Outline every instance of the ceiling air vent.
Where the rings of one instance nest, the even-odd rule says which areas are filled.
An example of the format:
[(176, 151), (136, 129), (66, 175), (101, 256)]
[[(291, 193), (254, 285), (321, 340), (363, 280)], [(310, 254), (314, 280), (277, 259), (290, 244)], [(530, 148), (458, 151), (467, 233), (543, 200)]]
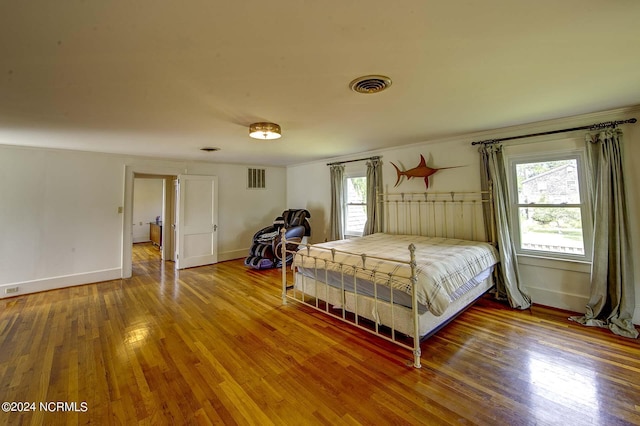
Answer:
[(248, 171), (248, 185), (247, 185), (249, 189), (262, 189), (266, 188), (266, 173), (265, 169), (259, 169), (249, 168)]
[(389, 87), (392, 83), (390, 78), (385, 76), (377, 75), (371, 75), (367, 76), (360, 77), (352, 81), (349, 86), (354, 92), (366, 94), (371, 94), (380, 92), (384, 90)]

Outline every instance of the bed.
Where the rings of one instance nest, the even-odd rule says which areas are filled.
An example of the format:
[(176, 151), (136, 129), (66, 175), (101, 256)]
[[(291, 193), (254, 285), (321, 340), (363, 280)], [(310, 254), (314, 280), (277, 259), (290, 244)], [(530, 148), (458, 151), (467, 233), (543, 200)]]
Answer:
[(383, 212), (382, 232), (362, 237), (309, 245), (301, 245), (290, 253), (295, 255), (292, 263), (293, 281), (288, 282), (285, 264), (282, 275), (282, 293), (283, 303), (293, 299), (413, 351), (413, 367), (420, 368), (420, 342), (448, 323), (493, 286), (493, 270), (498, 260), (497, 250), (487, 240), (491, 241), (491, 230), (484, 232), (483, 207), (492, 205), (490, 193), (450, 193), (382, 194), (377, 207)]

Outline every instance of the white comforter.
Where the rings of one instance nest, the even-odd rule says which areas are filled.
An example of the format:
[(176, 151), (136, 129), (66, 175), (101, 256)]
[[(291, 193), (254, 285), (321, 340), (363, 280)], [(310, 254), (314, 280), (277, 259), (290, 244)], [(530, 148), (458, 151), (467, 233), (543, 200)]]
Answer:
[[(297, 253), (293, 266), (322, 270), (344, 271), (345, 275), (356, 273), (357, 277), (385, 285), (411, 294), (409, 244), (415, 245), (417, 283), (416, 287), (417, 301), (427, 307), (434, 315), (439, 316), (445, 311), (457, 289), (464, 285), (479, 273), (497, 263), (499, 257), (494, 247), (486, 243), (463, 240), (416, 236), (412, 235), (394, 235), (379, 233), (360, 238), (335, 241), (313, 245), (308, 249), (304, 248)], [(364, 267), (362, 253), (367, 254)], [(329, 249), (335, 249), (334, 255)], [(319, 272), (318, 279), (323, 276)]]

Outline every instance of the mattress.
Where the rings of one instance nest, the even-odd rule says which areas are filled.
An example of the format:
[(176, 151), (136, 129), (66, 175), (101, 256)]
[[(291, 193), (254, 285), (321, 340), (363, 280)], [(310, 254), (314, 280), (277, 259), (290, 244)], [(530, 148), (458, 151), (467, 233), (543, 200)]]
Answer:
[[(414, 336), (414, 329), (412, 309), (398, 304), (393, 305), (367, 295), (344, 292), (338, 288), (297, 273), (295, 279), (293, 299), (309, 304), (336, 317), (341, 317), (330, 311), (325, 311), (325, 307), (318, 300), (326, 301), (332, 308), (340, 310), (344, 308), (346, 312), (353, 312), (380, 325), (384, 325), (394, 330), (410, 337)], [(493, 285), (493, 281), (490, 275), (463, 294), (449, 305), (445, 312), (437, 316), (427, 311), (419, 311), (419, 338), (431, 334), (461, 312), (478, 298), (491, 289)], [(309, 295), (312, 299), (304, 298), (303, 295)]]
[(314, 245), (300, 251), (296, 255), (293, 264), (301, 273), (326, 282), (330, 285), (349, 291), (356, 289), (358, 294), (367, 294), (372, 297), (375, 291), (378, 297), (394, 298), (394, 302), (410, 306), (412, 292), (409, 247), (410, 243), (415, 247), (416, 297), (423, 312), (428, 311), (437, 316), (442, 315), (450, 304), (474, 286), (474, 280), (483, 281), (483, 274), (490, 274), (491, 268), (498, 262), (498, 256), (494, 247), (486, 243), (455, 239), (377, 233), (356, 239), (342, 240)]
[[(391, 302), (391, 288), (385, 285), (379, 285), (375, 289), (373, 282), (367, 279), (357, 278), (354, 280), (352, 276), (347, 276), (343, 283), (343, 276), (339, 271), (317, 270), (300, 267), (297, 270), (299, 274), (328, 284), (332, 287), (352, 293), (356, 292), (357, 294), (379, 299), (387, 302)], [(449, 303), (454, 302), (491, 276), (494, 267), (493, 266), (482, 271), (463, 285), (459, 287), (450, 297)], [(404, 291), (393, 290), (393, 303), (410, 308), (412, 307), (412, 298), (410, 294)], [(428, 310), (425, 304), (418, 303), (418, 308), (420, 315)], [(303, 287), (296, 287), (303, 292)], [(320, 296), (312, 293), (311, 295), (315, 297)]]

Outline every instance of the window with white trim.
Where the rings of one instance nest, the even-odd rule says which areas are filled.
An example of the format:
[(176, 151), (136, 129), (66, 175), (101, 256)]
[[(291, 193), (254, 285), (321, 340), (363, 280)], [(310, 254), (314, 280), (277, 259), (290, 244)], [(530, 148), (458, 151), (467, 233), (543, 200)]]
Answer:
[(364, 174), (350, 174), (345, 176), (345, 205), (343, 210), (345, 215), (344, 220), (344, 234), (346, 238), (351, 237), (362, 236), (367, 217), (366, 206), (366, 201), (367, 187), (366, 183), (367, 179)]
[(509, 162), (510, 168), (509, 190), (512, 206), (512, 221), (514, 228), (514, 237), (517, 254), (540, 256), (554, 258), (587, 261), (591, 261), (591, 220), (588, 207), (585, 176), (585, 159), (583, 149), (569, 152), (521, 155), (511, 157)]

